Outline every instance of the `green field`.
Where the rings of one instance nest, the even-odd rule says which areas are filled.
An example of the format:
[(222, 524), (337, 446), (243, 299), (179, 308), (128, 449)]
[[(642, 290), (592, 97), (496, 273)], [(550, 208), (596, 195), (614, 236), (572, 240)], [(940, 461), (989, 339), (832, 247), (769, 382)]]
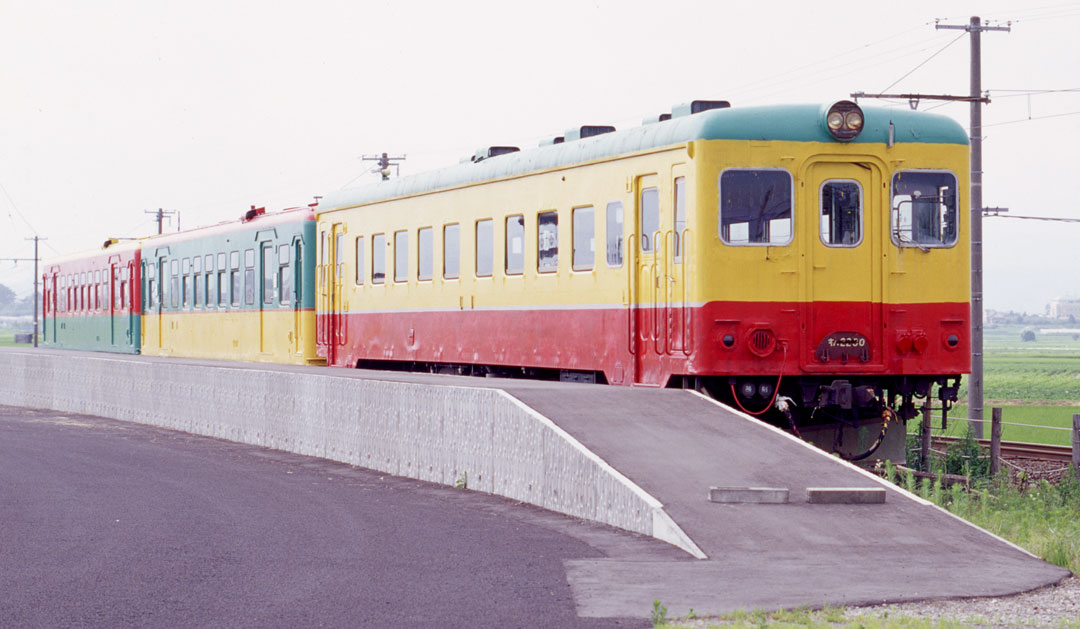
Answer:
[[(1055, 327), (1080, 329), (1080, 325), (1063, 324), (1057, 325), (1004, 325), (986, 328), (984, 338), (984, 419), (990, 420), (992, 407), (1001, 407), (1003, 411), (1003, 440), (1069, 445), (1073, 413), (1080, 413), (1080, 339), (1070, 334), (1056, 335), (1042, 334), (1039, 329)], [(967, 422), (950, 420), (946, 434), (959, 435), (966, 429)], [(962, 418), (967, 416), (966, 405), (960, 404), (949, 413), (952, 418)], [(1035, 341), (1022, 341), (1023, 330), (1035, 331)], [(967, 402), (966, 375), (959, 395), (961, 403)], [(989, 422), (984, 425), (984, 437), (990, 437)], [(916, 421), (908, 423), (909, 430), (916, 430)], [(935, 416), (934, 427), (940, 426), (940, 420)], [(1024, 424), (1029, 426), (1017, 426), (1008, 424)], [(1039, 428), (1030, 426), (1045, 426), (1050, 428)]]
[(15, 331), (7, 329), (0, 329), (0, 347), (12, 346), (29, 347), (25, 344), (15, 344), (14, 339)]

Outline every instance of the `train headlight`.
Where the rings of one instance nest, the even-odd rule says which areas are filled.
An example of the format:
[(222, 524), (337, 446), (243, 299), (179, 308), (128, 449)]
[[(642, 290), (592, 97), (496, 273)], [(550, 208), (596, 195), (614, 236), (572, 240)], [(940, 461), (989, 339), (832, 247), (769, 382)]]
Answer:
[(852, 101), (838, 101), (829, 108), (825, 116), (825, 125), (831, 135), (839, 141), (850, 141), (856, 138), (864, 127), (864, 115), (860, 107)]
[(763, 398), (770, 398), (774, 390), (773, 384), (768, 382), (763, 382), (758, 385), (757, 390), (759, 396)]
[(751, 382), (745, 382), (740, 385), (739, 390), (742, 397), (748, 399), (752, 398), (755, 394), (758, 388)]

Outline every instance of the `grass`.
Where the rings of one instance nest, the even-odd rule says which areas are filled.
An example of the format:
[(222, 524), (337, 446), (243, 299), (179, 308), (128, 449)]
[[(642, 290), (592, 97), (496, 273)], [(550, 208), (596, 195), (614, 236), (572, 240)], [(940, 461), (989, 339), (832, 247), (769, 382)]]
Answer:
[(0, 329), (0, 347), (6, 347), (10, 346), (15, 347), (27, 347), (30, 345), (24, 344), (17, 344), (14, 342), (15, 330)]
[[(1071, 444), (1072, 415), (1080, 412), (1080, 407), (1053, 405), (1020, 405), (1016, 406), (1002, 406), (1002, 440), (1067, 446)], [(935, 412), (932, 421), (934, 433), (956, 436), (963, 436), (969, 423), (961, 419), (967, 416), (967, 406), (958, 404), (949, 413), (948, 425), (945, 431), (940, 431), (940, 414)], [(990, 438), (991, 404), (987, 404), (984, 410), (984, 438)], [(909, 431), (917, 431), (919, 424), (917, 419), (908, 423)], [(1023, 426), (1009, 424), (1025, 424)], [(1030, 426), (1046, 426), (1041, 428)]]

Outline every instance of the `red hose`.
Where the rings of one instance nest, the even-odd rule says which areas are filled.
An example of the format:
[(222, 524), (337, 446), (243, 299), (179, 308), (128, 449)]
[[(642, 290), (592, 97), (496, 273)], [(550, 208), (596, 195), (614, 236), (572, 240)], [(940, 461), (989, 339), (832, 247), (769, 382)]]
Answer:
[(786, 366), (787, 347), (786, 342), (783, 346), (784, 356), (781, 368), (775, 388), (772, 396), (766, 407), (759, 411), (755, 412), (750, 411), (743, 406), (736, 393), (734, 383), (730, 383), (730, 387), (734, 401), (740, 410), (752, 416), (758, 416), (763, 414), (769, 410), (773, 405), (778, 395), (783, 376), (783, 373)]

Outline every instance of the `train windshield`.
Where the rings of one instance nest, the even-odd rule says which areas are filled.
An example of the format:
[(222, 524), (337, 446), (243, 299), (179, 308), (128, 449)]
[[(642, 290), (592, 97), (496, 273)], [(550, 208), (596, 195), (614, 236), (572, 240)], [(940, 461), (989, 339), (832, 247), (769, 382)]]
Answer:
[(729, 169), (721, 173), (719, 180), (720, 216), (719, 224), (720, 236), (725, 243), (732, 245), (784, 245), (790, 243), (792, 236), (792, 177), (787, 171), (774, 169)]
[(953, 173), (929, 171), (904, 171), (894, 174), (892, 190), (891, 230), (893, 242), (899, 246), (936, 247), (950, 247), (956, 243), (958, 226), (957, 181)]

